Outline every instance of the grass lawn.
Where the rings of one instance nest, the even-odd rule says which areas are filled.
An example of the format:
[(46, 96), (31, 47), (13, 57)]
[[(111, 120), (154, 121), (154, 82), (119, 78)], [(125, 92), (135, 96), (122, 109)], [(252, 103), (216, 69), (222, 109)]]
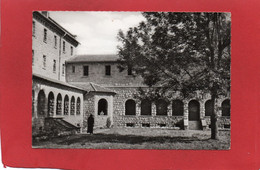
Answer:
[(95, 130), (93, 135), (87, 134), (77, 134), (69, 136), (58, 137), (43, 141), (33, 141), (33, 148), (76, 148), (99, 149), (185, 149), (226, 150), (230, 148), (230, 131), (220, 131), (220, 140), (214, 140), (210, 139), (210, 131), (188, 130), (182, 130), (147, 128), (112, 128), (110, 129), (101, 129)]

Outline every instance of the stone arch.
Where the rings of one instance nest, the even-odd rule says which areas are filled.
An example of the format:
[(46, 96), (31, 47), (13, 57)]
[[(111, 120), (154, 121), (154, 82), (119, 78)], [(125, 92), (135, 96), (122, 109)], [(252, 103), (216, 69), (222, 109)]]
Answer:
[(160, 115), (167, 116), (167, 102), (165, 100), (161, 99), (159, 99), (156, 103), (156, 115)]
[(107, 100), (102, 98), (102, 100), (101, 98), (98, 102), (98, 115), (107, 115), (108, 108), (108, 104)]
[(134, 100), (130, 99), (126, 101), (125, 104), (125, 115), (136, 115), (136, 104)]
[(231, 100), (227, 99), (223, 101), (221, 105), (222, 111), (222, 116), (230, 116), (230, 101)]
[(49, 92), (48, 99), (48, 110), (47, 114), (48, 112), (47, 116), (53, 116), (54, 114), (54, 96), (53, 92)]
[(141, 101), (141, 115), (151, 115), (152, 111), (152, 104), (150, 100), (146, 99), (145, 99)]
[(70, 115), (75, 115), (75, 97), (73, 96), (72, 95), (71, 100), (70, 111)]
[(68, 115), (69, 113), (69, 99), (68, 95), (65, 95), (64, 102), (64, 115)]
[(34, 111), (35, 99), (35, 92), (36, 91), (32, 90), (32, 117), (34, 117), (34, 113), (35, 109)]
[(57, 95), (56, 104), (56, 115), (62, 115), (62, 97), (60, 93)]
[(211, 116), (213, 114), (214, 110), (214, 108), (212, 100), (207, 100), (205, 103), (205, 116)]
[(79, 97), (77, 98), (76, 109), (76, 114), (79, 115), (80, 115), (81, 101)]
[(46, 97), (44, 91), (45, 90), (40, 90), (38, 94), (37, 105), (37, 115), (40, 117), (44, 117), (46, 113)]
[(177, 99), (175, 100), (173, 100), (172, 103), (172, 115), (175, 116), (183, 116), (184, 114), (184, 104), (181, 100)]
[(200, 119), (200, 103), (196, 100), (191, 100), (188, 105), (189, 115), (189, 120), (194, 121), (199, 121)]

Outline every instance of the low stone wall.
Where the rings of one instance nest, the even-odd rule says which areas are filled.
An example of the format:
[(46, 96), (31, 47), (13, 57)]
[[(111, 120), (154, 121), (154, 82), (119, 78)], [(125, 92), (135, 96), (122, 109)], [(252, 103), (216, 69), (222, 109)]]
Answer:
[(171, 117), (165, 116), (119, 116), (115, 118), (114, 119), (114, 126), (117, 127), (160, 127), (175, 128), (179, 127), (179, 128), (183, 129), (183, 116), (169, 116)]

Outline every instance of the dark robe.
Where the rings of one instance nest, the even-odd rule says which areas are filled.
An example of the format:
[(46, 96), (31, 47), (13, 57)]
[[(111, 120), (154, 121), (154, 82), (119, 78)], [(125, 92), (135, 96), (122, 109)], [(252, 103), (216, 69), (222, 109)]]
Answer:
[(87, 132), (91, 134), (93, 134), (93, 133), (94, 119), (92, 115), (90, 115), (87, 121), (88, 125), (88, 127)]

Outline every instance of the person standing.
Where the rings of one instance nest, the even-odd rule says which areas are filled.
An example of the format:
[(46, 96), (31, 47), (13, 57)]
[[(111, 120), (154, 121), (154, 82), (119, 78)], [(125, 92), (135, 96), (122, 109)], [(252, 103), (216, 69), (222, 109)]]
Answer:
[(88, 117), (87, 124), (88, 122), (88, 126), (87, 133), (93, 134), (94, 120), (94, 118), (92, 114)]

